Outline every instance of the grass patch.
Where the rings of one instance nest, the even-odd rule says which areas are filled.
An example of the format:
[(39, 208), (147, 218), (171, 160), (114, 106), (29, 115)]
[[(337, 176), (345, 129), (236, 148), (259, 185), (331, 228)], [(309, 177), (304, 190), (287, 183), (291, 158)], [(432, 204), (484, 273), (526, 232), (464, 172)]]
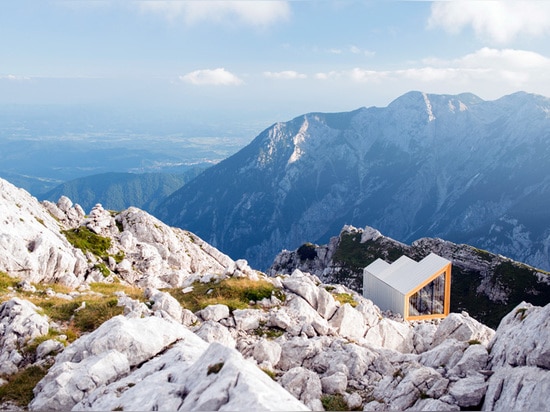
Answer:
[(468, 343), (470, 345), (474, 345), (481, 344), (481, 342), (477, 339), (471, 339), (473, 340), (469, 340)]
[(321, 402), (323, 406), (326, 411), (348, 411), (349, 409), (347, 404), (344, 399), (342, 395), (338, 394), (331, 395), (327, 394), (321, 397)]
[(7, 273), (3, 272), (0, 271), (0, 292), (1, 294), (6, 293), (8, 292), (10, 287), (14, 288), (18, 285), (19, 279), (11, 277)]
[(246, 278), (229, 278), (217, 282), (201, 283), (196, 281), (193, 285), (193, 291), (186, 293), (181, 292), (181, 288), (164, 289), (180, 302), (182, 306), (194, 312), (213, 304), (224, 304), (228, 306), (230, 310), (249, 308), (250, 301), (257, 301), (270, 297), (276, 290), (274, 286), (270, 282), (263, 280), (256, 281)]
[(80, 249), (84, 252), (90, 252), (95, 255), (103, 258), (108, 257), (107, 251), (111, 246), (111, 241), (110, 239), (96, 234), (86, 227), (83, 226), (78, 228), (62, 231), (62, 232), (73, 246)]
[(142, 289), (138, 287), (134, 286), (126, 285), (122, 283), (116, 281), (112, 283), (94, 282), (89, 284), (90, 288), (93, 292), (100, 293), (106, 295), (113, 295), (117, 292), (123, 292), (130, 297), (141, 301), (145, 301), (144, 293)]
[[(90, 332), (96, 329), (103, 323), (116, 315), (123, 314), (124, 308), (117, 306), (118, 298), (111, 296), (98, 296), (82, 295), (70, 301), (64, 299), (53, 297), (48, 298), (38, 297), (33, 297), (29, 299), (43, 310), (45, 314), (53, 320), (59, 322), (64, 325), (62, 332), (67, 335), (68, 341), (72, 341), (77, 338), (83, 333)], [(84, 306), (81, 305), (85, 302)]]
[(253, 331), (255, 335), (261, 337), (265, 336), (268, 339), (275, 339), (283, 335), (285, 331), (279, 328), (275, 327), (269, 327), (262, 325), (261, 325)]
[(8, 383), (0, 387), (0, 403), (11, 401), (22, 407), (26, 407), (30, 403), (33, 398), (33, 390), (37, 383), (47, 374), (47, 369), (37, 366), (30, 366), (9, 377), (8, 378)]
[(348, 303), (353, 307), (355, 307), (359, 304), (354, 300), (352, 295), (348, 293), (333, 293), (334, 298), (343, 305), (343, 304)]
[(50, 328), (47, 334), (42, 336), (37, 337), (30, 341), (24, 348), (24, 352), (29, 353), (35, 353), (38, 346), (42, 343), (48, 340), (53, 339), (54, 339), (60, 335), (60, 333), (59, 332), (55, 330)]
[(111, 273), (111, 272), (105, 263), (101, 262), (94, 265), (94, 268), (100, 271), (100, 272), (103, 276), (104, 277), (108, 277)]

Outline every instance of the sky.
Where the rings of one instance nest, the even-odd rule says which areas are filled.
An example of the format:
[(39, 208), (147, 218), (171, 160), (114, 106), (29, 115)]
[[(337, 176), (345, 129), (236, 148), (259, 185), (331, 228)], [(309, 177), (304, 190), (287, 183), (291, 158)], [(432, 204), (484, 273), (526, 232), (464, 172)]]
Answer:
[(108, 107), (138, 107), (145, 111), (173, 110), (208, 122), (230, 117), (240, 122), (266, 122), (265, 126), (310, 112), (343, 112), (361, 107), (384, 106), (410, 90), (444, 94), (473, 93), (486, 100), (492, 100), (519, 90), (550, 96), (550, 1), (499, 1), (495, 0), (427, 1), (370, 0), (263, 1), (57, 0), (5, 0), (0, 3), (0, 104), (93, 104)]

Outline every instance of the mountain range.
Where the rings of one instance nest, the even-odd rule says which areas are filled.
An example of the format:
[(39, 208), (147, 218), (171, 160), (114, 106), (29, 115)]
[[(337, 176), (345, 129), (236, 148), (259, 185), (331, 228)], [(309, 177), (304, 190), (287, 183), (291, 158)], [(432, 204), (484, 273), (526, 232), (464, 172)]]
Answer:
[[(96, 204), (88, 215), (64, 195), (55, 203), (37, 199), (0, 178), (0, 410), (77, 410), (98, 411), (131, 410), (169, 411), (240, 410), (320, 411), (327, 410), (546, 410), (550, 373), (550, 305), (539, 307), (523, 301), (511, 310), (494, 330), (464, 313), (451, 313), (444, 319), (407, 322), (398, 315), (382, 311), (372, 302), (344, 285), (323, 283), (317, 276), (298, 270), (272, 277), (250, 267), (244, 259), (235, 261), (189, 231), (171, 227), (136, 207), (111, 212)], [(309, 247), (302, 254), (310, 257)]]
[(547, 166), (550, 162), (550, 98), (521, 92), (487, 102), (472, 94), (444, 95), (409, 92), (383, 108), (373, 107), (342, 113), (311, 113), (269, 127), (239, 152), (210, 168), (164, 200), (155, 211), (155, 215), (172, 225), (189, 229), (232, 257), (245, 258), (255, 267), (266, 269), (280, 249), (293, 249), (306, 242), (325, 243), (346, 224), (362, 227), (368, 224), (400, 242), (410, 242), (421, 237), (438, 237), (499, 253), (543, 269), (550, 269), (550, 177)]

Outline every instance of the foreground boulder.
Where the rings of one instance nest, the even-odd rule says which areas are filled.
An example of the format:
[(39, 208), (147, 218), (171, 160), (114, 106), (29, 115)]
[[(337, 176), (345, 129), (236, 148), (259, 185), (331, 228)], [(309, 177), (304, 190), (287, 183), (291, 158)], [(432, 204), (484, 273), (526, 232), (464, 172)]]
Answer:
[(494, 373), (489, 379), (483, 410), (548, 410), (548, 396), (550, 389), (550, 304), (543, 307), (536, 307), (524, 302), (503, 318), (489, 347), (491, 352), (489, 364)]

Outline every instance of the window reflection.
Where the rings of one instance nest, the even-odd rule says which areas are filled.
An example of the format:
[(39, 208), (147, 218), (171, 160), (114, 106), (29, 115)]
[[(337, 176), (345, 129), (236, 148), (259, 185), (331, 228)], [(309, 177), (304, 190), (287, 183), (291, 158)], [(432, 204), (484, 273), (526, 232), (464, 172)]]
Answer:
[(410, 297), (409, 302), (409, 316), (415, 316), (435, 314), (444, 314), (444, 308), (445, 278), (446, 272), (443, 273), (427, 285)]

